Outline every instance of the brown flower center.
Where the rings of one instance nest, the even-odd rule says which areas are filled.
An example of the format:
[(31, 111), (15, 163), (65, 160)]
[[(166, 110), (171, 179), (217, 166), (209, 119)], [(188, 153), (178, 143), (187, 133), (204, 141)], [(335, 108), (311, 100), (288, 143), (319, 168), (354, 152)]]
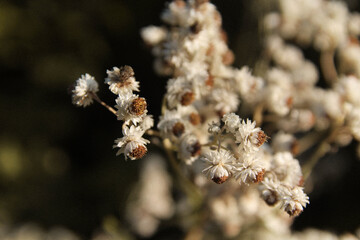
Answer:
[(263, 194), (262, 197), (266, 203), (270, 206), (271, 206), (275, 205), (278, 201), (278, 197), (275, 191), (270, 190), (266, 190), (266, 194)]
[(185, 130), (185, 126), (180, 122), (176, 122), (178, 123), (175, 123), (172, 129), (173, 134), (177, 137), (179, 137), (183, 134)]
[(131, 104), (129, 108), (130, 108), (130, 113), (137, 116), (140, 116), (144, 114), (146, 110), (147, 106), (146, 100), (143, 98), (137, 97), (139, 98), (134, 99)]
[(211, 180), (218, 184), (220, 184), (224, 183), (228, 178), (229, 177), (224, 175), (223, 177), (215, 177)]
[(262, 181), (264, 179), (265, 169), (262, 169), (262, 171), (258, 172), (254, 181), (252, 182), (257, 183), (258, 183)]
[(181, 103), (183, 106), (187, 106), (191, 104), (194, 100), (194, 95), (193, 93), (189, 91), (189, 92), (184, 93), (181, 98)]
[(191, 113), (189, 116), (189, 120), (192, 125), (196, 125), (200, 124), (201, 120), (201, 118), (199, 114), (195, 113)]
[(267, 140), (269, 137), (262, 131), (260, 131), (257, 136), (257, 141), (256, 146), (259, 147), (263, 145)]
[(138, 159), (142, 158), (147, 152), (147, 148), (145, 146), (141, 145), (140, 145), (134, 149), (133, 150), (130, 154), (129, 152), (129, 156), (133, 158)]
[(200, 155), (201, 151), (201, 144), (197, 141), (196, 143), (192, 145), (192, 148), (190, 152), (191, 152), (191, 156), (194, 156), (192, 157)]

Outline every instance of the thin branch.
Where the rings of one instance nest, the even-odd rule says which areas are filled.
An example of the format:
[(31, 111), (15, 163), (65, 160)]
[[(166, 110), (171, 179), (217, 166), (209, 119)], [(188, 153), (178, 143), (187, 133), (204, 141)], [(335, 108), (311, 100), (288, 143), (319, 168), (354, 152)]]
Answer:
[(116, 110), (108, 105), (99, 98), (96, 93), (92, 93), (91, 96), (92, 94), (92, 98), (103, 106), (108, 110), (114, 114), (115, 116), (116, 114)]

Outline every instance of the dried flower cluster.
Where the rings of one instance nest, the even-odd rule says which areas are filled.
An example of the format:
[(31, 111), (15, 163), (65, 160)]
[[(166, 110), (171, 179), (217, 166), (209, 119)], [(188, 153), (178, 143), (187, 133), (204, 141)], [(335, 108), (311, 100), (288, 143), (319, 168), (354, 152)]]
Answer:
[(117, 116), (117, 119), (123, 121), (122, 129), (123, 137), (116, 139), (114, 147), (118, 147), (119, 149), (116, 155), (124, 154), (126, 159), (128, 157), (132, 160), (141, 159), (147, 152), (146, 144), (150, 141), (143, 138), (144, 133), (153, 126), (153, 120), (151, 115), (147, 115), (147, 104), (145, 99), (133, 93), (133, 91), (139, 91), (139, 83), (135, 79), (133, 69), (129, 66), (124, 66), (120, 68), (114, 67), (113, 70), (107, 70), (107, 78), (105, 78), (105, 83), (109, 85), (110, 91), (118, 96), (116, 99), (116, 110), (107, 105), (99, 99), (96, 93), (98, 90), (98, 84), (93, 77), (88, 74), (84, 75), (76, 81), (76, 85), (73, 91), (73, 103), (79, 106), (85, 107), (91, 104), (94, 99), (106, 107)]
[[(265, 40), (264, 53), (253, 73), (247, 65), (239, 69), (232, 66), (234, 55), (228, 47), (226, 34), (222, 27), (221, 15), (213, 4), (205, 0), (175, 0), (169, 3), (161, 15), (164, 26), (148, 26), (141, 30), (142, 38), (155, 56), (154, 67), (157, 73), (169, 77), (157, 129), (146, 132), (162, 140), (162, 145), (186, 195), (175, 203), (169, 195), (170, 182), (161, 164), (157, 170), (146, 164), (147, 171), (142, 172), (142, 186), (138, 192), (140, 209), (131, 204), (128, 213), (134, 231), (143, 236), (150, 236), (155, 232), (160, 220), (168, 218), (175, 214), (174, 208), (180, 209), (177, 214), (185, 218), (198, 210), (200, 205), (209, 213), (206, 218), (193, 224), (213, 226), (223, 235), (231, 237), (249, 234), (247, 229), (255, 229), (254, 239), (262, 239), (262, 235), (289, 237), (289, 227), (293, 218), (287, 216), (298, 216), (310, 201), (304, 190), (304, 182), (311, 172), (313, 161), (306, 162), (304, 174), (297, 159), (298, 155), (313, 147), (317, 147), (317, 159), (329, 152), (332, 146), (346, 146), (353, 139), (360, 140), (360, 46), (357, 40), (360, 34), (360, 15), (349, 13), (346, 6), (340, 2), (317, 0), (277, 0), (278, 11), (269, 13), (264, 19)], [(133, 160), (143, 157), (147, 151), (146, 144), (150, 142), (143, 138), (143, 134), (153, 126), (153, 119), (147, 115), (146, 100), (132, 93), (139, 90), (139, 84), (135, 79), (132, 67), (124, 66), (107, 72), (108, 76), (105, 80), (112, 92), (118, 95), (114, 112), (119, 120), (123, 121), (123, 137), (115, 140), (115, 147), (121, 148), (118, 152)], [(94, 99), (105, 105), (97, 98), (97, 84), (89, 74), (78, 80), (73, 94), (74, 104), (87, 107)], [(304, 57), (301, 47), (307, 45), (321, 52), (320, 71), (314, 63)], [(146, 200), (161, 202), (164, 208), (154, 208)], [(184, 221), (179, 224), (188, 231), (192, 223)], [(148, 183), (152, 178), (159, 183), (152, 189)], [(337, 67), (334, 63), (335, 53), (339, 58)], [(150, 191), (157, 192), (159, 196), (151, 197)], [(320, 78), (319, 70), (324, 77)]]

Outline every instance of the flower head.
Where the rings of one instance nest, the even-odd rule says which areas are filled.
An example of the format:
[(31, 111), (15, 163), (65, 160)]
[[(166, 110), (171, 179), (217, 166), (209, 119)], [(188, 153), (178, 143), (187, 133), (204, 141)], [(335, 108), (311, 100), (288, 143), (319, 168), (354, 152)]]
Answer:
[(73, 104), (78, 105), (76, 106), (81, 106), (85, 107), (89, 105), (93, 102), (93, 94), (95, 94), (98, 90), (98, 84), (95, 79), (95, 78), (88, 74), (84, 74), (86, 75), (81, 75), (81, 79), (80, 77), (76, 82), (75, 89), (71, 92), (73, 93), (72, 98)]
[(115, 94), (120, 94), (126, 92), (139, 91), (139, 82), (136, 81), (134, 77), (134, 73), (133, 69), (129, 66), (124, 66), (119, 68), (115, 67), (114, 66), (113, 70), (107, 70), (108, 77), (105, 79), (105, 83), (109, 85), (109, 89)]
[(257, 151), (260, 146), (267, 141), (268, 138), (266, 134), (258, 127), (256, 129), (256, 121), (252, 122), (248, 119), (247, 118), (246, 123), (244, 119), (239, 126), (238, 130), (236, 133), (236, 141), (240, 144), (241, 148), (247, 152)]
[(117, 114), (118, 120), (124, 120), (127, 124), (130, 120), (131, 121), (135, 124), (142, 121), (143, 117), (146, 115), (147, 111), (147, 104), (145, 99), (140, 97), (136, 95), (131, 92), (127, 92), (119, 96), (116, 100), (117, 105), (115, 106), (118, 110), (117, 109)]
[(220, 184), (226, 181), (231, 174), (231, 173), (235, 159), (232, 154), (228, 151), (222, 149), (219, 151), (211, 151), (207, 152), (203, 155), (202, 159), (205, 163), (207, 166), (203, 171), (207, 176), (215, 182), (215, 183)]
[(117, 153), (119, 156), (122, 152), (125, 156), (126, 160), (128, 156), (131, 160), (141, 159), (146, 153), (147, 151), (146, 144), (150, 142), (149, 141), (143, 138), (142, 137), (142, 136), (144, 132), (142, 128), (140, 127), (130, 126), (130, 128), (124, 125), (123, 130), (123, 137), (115, 140), (115, 145), (112, 147), (116, 147), (120, 148)]

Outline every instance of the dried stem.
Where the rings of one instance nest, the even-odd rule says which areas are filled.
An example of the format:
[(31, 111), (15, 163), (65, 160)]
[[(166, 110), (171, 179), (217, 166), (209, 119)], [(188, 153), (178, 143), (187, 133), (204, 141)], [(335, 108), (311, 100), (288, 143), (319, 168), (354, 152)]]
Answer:
[(108, 105), (99, 98), (96, 93), (91, 93), (93, 99), (99, 103), (103, 106), (108, 110), (111, 112), (115, 115), (116, 115), (116, 110)]
[(320, 59), (321, 70), (326, 81), (331, 86), (336, 80), (338, 75), (337, 72), (334, 61), (334, 50), (329, 50), (331, 51), (325, 51), (321, 52)]

